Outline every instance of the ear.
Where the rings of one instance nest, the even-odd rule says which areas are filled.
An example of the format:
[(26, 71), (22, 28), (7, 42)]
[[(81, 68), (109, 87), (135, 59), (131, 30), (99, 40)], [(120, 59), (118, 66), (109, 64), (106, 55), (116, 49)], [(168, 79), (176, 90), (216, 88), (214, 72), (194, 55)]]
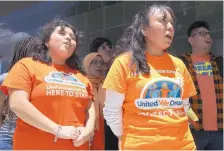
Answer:
[(146, 35), (146, 31), (142, 29), (141, 32), (145, 37)]
[(188, 41), (192, 46), (193, 43), (193, 39), (194, 41), (193, 37), (188, 37)]
[(48, 42), (45, 42), (46, 47), (48, 47)]
[(147, 32), (146, 27), (142, 26), (141, 27), (141, 32), (145, 37), (147, 34)]

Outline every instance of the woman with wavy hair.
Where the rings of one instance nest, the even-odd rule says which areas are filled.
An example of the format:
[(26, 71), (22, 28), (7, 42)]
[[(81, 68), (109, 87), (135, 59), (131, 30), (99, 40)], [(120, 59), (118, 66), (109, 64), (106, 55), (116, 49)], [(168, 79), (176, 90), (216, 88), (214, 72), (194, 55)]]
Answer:
[[(193, 82), (183, 62), (177, 58), (169, 54), (166, 50), (171, 45), (174, 35), (175, 16), (171, 8), (167, 6), (155, 4), (146, 9), (146, 11), (138, 13), (134, 18), (132, 24), (127, 28), (117, 45), (117, 57), (113, 63), (111, 68), (106, 78), (103, 86), (106, 90), (106, 97), (104, 111), (104, 116), (108, 124), (111, 128), (113, 132), (119, 139), (119, 147), (123, 150), (181, 150), (185, 149), (190, 150), (196, 150), (195, 144), (188, 125), (188, 118), (186, 114), (189, 108), (189, 102), (188, 98), (196, 94)], [(165, 83), (168, 89), (172, 90), (174, 84), (181, 89), (181, 95), (176, 98), (146, 97), (148, 92), (153, 85), (157, 85), (156, 90), (160, 90)]]
[(16, 114), (18, 118), (14, 135), (13, 150), (76, 150), (80, 149), (84, 150), (88, 149), (88, 141), (94, 131), (95, 119), (95, 110), (92, 101), (92, 86), (88, 79), (82, 74), (83, 70), (76, 51), (79, 43), (79, 34), (69, 23), (57, 19), (44, 25), (41, 34), (41, 38), (42, 42), (37, 49), (38, 49), (32, 58), (26, 58), (21, 60), (15, 64), (8, 74), (1, 87), (2, 91), (9, 96), (10, 109)]

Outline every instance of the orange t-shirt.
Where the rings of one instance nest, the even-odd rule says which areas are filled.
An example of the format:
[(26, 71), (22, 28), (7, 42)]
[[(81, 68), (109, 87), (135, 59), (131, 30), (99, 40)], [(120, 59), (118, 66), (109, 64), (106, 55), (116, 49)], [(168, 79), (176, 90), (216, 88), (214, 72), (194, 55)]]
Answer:
[[(26, 91), (30, 96), (29, 100), (38, 110), (54, 122), (63, 126), (84, 126), (86, 118), (86, 110), (88, 106), (89, 100), (93, 98), (92, 91), (92, 86), (89, 81), (89, 80), (76, 70), (73, 70), (67, 66), (53, 65), (49, 66), (43, 63), (37, 61), (33, 61), (32, 58), (25, 58), (16, 63), (7, 76), (3, 83), (1, 88), (7, 95), (7, 88), (14, 88)], [(83, 145), (79, 147), (74, 147), (72, 140), (66, 139), (59, 139), (55, 144), (53, 141), (55, 136), (51, 134), (38, 129), (26, 123), (19, 118), (18, 118), (14, 135), (13, 144), (13, 150), (75, 150), (80, 149), (84, 150), (88, 149), (88, 142)]]
[[(195, 88), (190, 75), (183, 62), (177, 58), (166, 53), (162, 56), (152, 56), (146, 51), (147, 62), (150, 67), (150, 75), (141, 74), (137, 75), (133, 74), (131, 65), (131, 53), (125, 53), (116, 58), (107, 76), (103, 86), (104, 88), (114, 90), (125, 95), (125, 99), (123, 105), (123, 127), (122, 150), (171, 150), (175, 149), (180, 150), (196, 150), (195, 144), (188, 125), (188, 119), (184, 111), (182, 100), (196, 94)], [(171, 91), (173, 90), (172, 97), (163, 98), (161, 96), (161, 90), (164, 86)]]
[(210, 60), (210, 56), (208, 55), (199, 56), (201, 55), (193, 55), (194, 54), (191, 55), (194, 66), (194, 68), (196, 72), (196, 76), (197, 80), (200, 90), (200, 94), (202, 101), (202, 105), (203, 123), (203, 127), (205, 131), (214, 131), (218, 130), (217, 119), (217, 113), (216, 94), (215, 89), (213, 76), (212, 67)]

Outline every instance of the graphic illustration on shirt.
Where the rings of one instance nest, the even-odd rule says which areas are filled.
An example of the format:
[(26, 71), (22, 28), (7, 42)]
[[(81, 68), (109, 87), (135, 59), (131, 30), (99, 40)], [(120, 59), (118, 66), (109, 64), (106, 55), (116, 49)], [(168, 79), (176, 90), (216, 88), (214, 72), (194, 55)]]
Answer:
[(85, 97), (83, 98), (88, 97), (88, 95), (85, 84), (83, 83), (76, 77), (71, 73), (67, 73), (69, 74), (63, 72), (53, 71), (54, 72), (50, 72), (49, 75), (44, 78), (46, 83), (48, 83), (46, 87), (46, 95), (51, 96), (66, 96)]
[[(147, 116), (153, 116), (151, 115), (157, 116), (155, 115), (162, 116), (168, 116), (173, 114), (184, 115), (183, 110), (183, 105), (181, 97), (182, 91), (180, 84), (178, 81), (170, 78), (159, 78), (161, 79), (154, 80), (150, 80), (145, 86), (142, 91), (140, 95), (140, 98), (135, 100), (135, 104), (138, 109), (140, 109), (144, 112), (140, 113), (144, 115), (147, 114)], [(147, 112), (144, 111), (149, 111)]]
[(85, 87), (86, 86), (77, 79), (79, 78), (77, 78), (71, 73), (68, 74), (66, 73), (54, 71), (52, 73), (51, 71), (47, 77), (45, 77), (45, 81), (49, 83), (56, 83), (61, 84), (72, 85), (76, 85), (81, 87)]
[(194, 64), (194, 68), (196, 72), (197, 73), (201, 75), (204, 75), (213, 76), (212, 70), (212, 66), (210, 62), (197, 62), (195, 63)]

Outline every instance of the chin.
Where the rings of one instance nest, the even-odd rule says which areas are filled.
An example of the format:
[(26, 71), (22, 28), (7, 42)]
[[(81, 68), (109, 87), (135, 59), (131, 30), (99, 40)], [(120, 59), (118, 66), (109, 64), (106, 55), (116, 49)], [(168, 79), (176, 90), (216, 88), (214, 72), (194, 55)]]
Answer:
[(210, 52), (210, 50), (206, 50), (208, 49), (204, 50), (205, 55), (206, 54)]
[(72, 57), (73, 52), (72, 52), (68, 50), (63, 50), (65, 51), (61, 51), (60, 54), (62, 56), (69, 58), (71, 55)]
[(63, 59), (67, 60), (71, 55), (65, 54), (60, 53), (59, 55), (58, 53), (58, 58), (59, 56), (62, 60)]
[(166, 46), (160, 48), (164, 51), (167, 50), (170, 46), (171, 45), (166, 45), (168, 46)]

